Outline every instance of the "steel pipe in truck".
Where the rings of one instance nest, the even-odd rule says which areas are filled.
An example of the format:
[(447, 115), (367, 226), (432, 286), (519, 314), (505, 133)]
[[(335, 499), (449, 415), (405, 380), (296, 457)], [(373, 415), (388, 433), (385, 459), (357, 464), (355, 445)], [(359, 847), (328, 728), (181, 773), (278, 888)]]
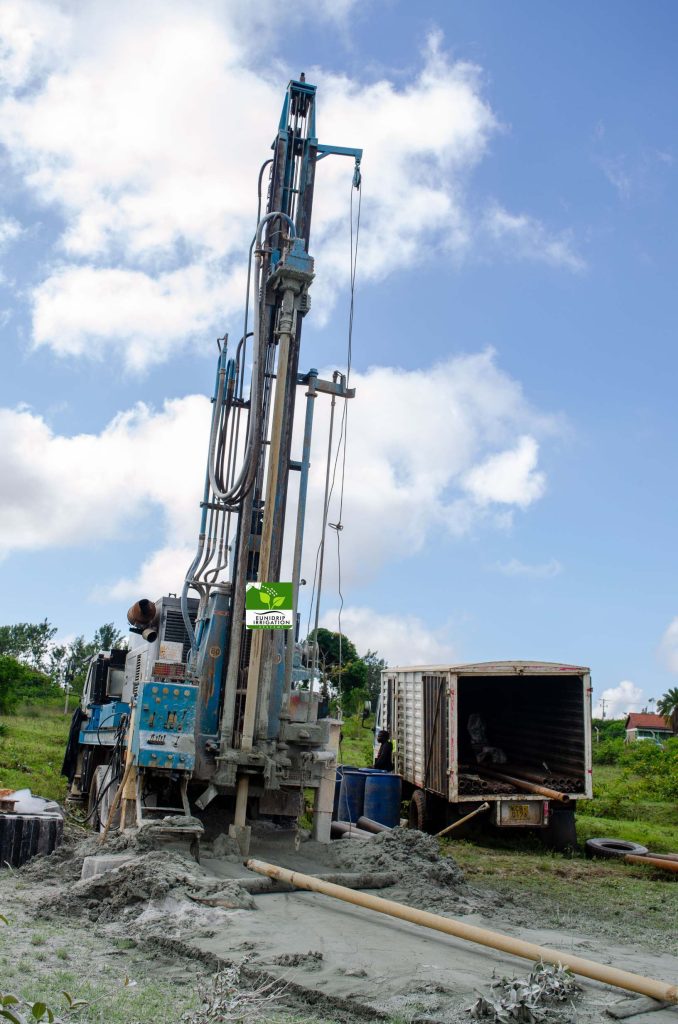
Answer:
[[(557, 850), (576, 845), (575, 810), (578, 802), (592, 797), (591, 742), (591, 671), (583, 666), (535, 661), (508, 661), (454, 665), (388, 667), (383, 671), (376, 728), (388, 730), (394, 743), (395, 770), (403, 779), (403, 798), (409, 801), (409, 825), (437, 834), (488, 801), (490, 811), (472, 820), (499, 828), (536, 829)], [(468, 825), (453, 832), (460, 835)]]

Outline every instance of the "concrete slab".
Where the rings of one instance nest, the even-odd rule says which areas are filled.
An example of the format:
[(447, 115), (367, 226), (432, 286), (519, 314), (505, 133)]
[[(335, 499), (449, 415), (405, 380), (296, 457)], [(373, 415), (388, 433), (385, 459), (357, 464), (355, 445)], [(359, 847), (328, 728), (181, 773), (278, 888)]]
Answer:
[(134, 854), (130, 855), (125, 853), (115, 854), (114, 853), (85, 857), (83, 863), (81, 875), (82, 880), (93, 878), (120, 867), (135, 860)]

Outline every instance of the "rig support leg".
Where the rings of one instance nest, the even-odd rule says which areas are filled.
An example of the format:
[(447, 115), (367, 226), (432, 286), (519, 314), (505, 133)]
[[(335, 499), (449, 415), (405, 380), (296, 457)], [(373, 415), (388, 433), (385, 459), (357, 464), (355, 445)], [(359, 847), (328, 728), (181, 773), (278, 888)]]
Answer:
[(247, 776), (242, 776), (238, 781), (236, 796), (235, 817), (234, 822), (229, 828), (229, 835), (237, 840), (242, 856), (248, 856), (251, 836), (251, 827), (246, 825), (246, 819), (247, 803), (249, 788), (249, 780)]

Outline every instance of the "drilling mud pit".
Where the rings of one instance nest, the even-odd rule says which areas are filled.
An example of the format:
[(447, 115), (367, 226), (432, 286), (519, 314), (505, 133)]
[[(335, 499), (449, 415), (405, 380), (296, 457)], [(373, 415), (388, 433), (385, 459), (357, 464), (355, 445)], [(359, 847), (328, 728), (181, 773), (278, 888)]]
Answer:
[[(527, 962), (323, 896), (303, 891), (249, 893), (266, 880), (247, 871), (233, 842), (223, 836), (204, 848), (200, 866), (190, 856), (186, 846), (166, 844), (150, 831), (137, 836), (114, 837), (102, 848), (97, 835), (68, 842), (53, 855), (34, 861), (18, 874), (18, 894), (26, 910), (39, 921), (100, 928), (108, 935), (133, 939), (148, 955), (147, 970), (153, 971), (160, 957), (178, 956), (182, 964), (195, 962), (197, 976), (222, 964), (246, 963), (249, 977), (281, 979), (286, 987), (281, 1002), (326, 1020), (350, 1022), (365, 1019), (454, 1022), (469, 1021), (466, 1010), (497, 976), (528, 973)], [(412, 830), (397, 829), (368, 840), (341, 840), (324, 847), (309, 840), (295, 844), (294, 832), (259, 828), (252, 839), (252, 857), (319, 877), (346, 873), (395, 878), (395, 884), (375, 894), (533, 941), (668, 980), (678, 978), (678, 958), (610, 945), (582, 935), (538, 928), (538, 907), (534, 907), (534, 929), (511, 924), (511, 908), (496, 894), (471, 888), (453, 858), (440, 855), (437, 840)], [(579, 1022), (601, 1020), (601, 1009), (622, 999), (624, 993), (584, 981), (576, 1012)], [(113, 870), (81, 880), (84, 858), (103, 854), (123, 858)], [(648, 1024), (678, 1024), (678, 1011), (669, 1009), (646, 1015)], [(571, 1006), (562, 1015), (562, 1022), (574, 1020)]]

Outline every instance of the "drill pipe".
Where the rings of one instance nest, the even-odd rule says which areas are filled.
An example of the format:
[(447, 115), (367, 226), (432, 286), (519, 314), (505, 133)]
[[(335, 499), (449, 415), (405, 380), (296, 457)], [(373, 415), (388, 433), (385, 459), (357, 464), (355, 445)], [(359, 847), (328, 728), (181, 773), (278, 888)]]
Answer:
[(247, 868), (265, 876), (294, 885), (298, 888), (316, 892), (448, 934), (533, 961), (563, 965), (579, 975), (630, 991), (637, 992), (663, 1002), (678, 1004), (678, 986), (629, 972), (568, 953), (555, 950), (476, 926), (428, 912), (366, 893), (354, 891), (343, 886), (320, 881), (312, 876), (292, 871), (251, 858), (244, 863)]
[(376, 834), (385, 831), (392, 831), (391, 827), (364, 816), (358, 818), (356, 825), (361, 829)]
[(331, 821), (331, 835), (337, 837), (343, 838), (346, 834), (364, 839), (373, 839), (374, 833), (358, 827), (353, 823), (342, 821)]
[(550, 788), (530, 782), (524, 779), (498, 772), (488, 769), (483, 766), (478, 766), (478, 773), (485, 775), (513, 785), (522, 790), (540, 795), (548, 799), (558, 801), (562, 803), (569, 803), (570, 799), (568, 795)]

